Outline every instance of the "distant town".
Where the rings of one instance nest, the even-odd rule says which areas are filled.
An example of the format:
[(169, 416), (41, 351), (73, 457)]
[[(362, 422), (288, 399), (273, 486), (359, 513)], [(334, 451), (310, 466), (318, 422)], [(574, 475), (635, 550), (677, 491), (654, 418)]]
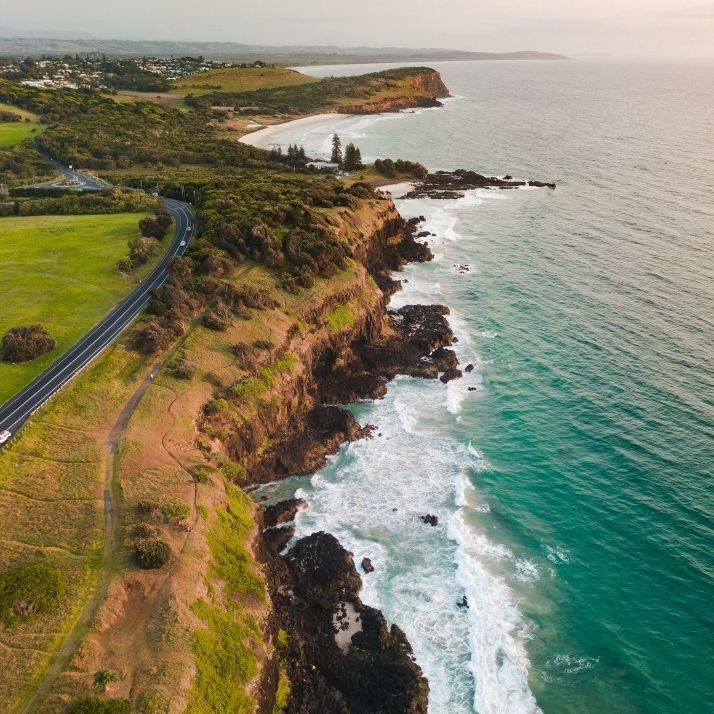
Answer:
[(119, 90), (130, 90), (154, 92), (168, 91), (171, 82), (199, 72), (225, 68), (240, 67), (266, 66), (264, 62), (236, 63), (188, 56), (164, 58), (154, 57), (129, 58), (115, 59), (96, 53), (83, 55), (77, 54), (72, 56), (11, 59), (0, 59), (0, 77), (19, 82), (24, 85), (41, 88), (95, 89), (104, 91)]

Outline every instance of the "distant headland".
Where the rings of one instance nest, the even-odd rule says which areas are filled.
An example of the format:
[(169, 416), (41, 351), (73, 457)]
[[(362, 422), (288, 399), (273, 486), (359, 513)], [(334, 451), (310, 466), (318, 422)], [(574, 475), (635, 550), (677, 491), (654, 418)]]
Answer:
[(564, 60), (569, 58), (559, 54), (531, 51), (522, 51), (498, 53), (480, 52), (435, 48), (362, 47), (257, 45), (228, 42), (211, 42), (132, 40), (101, 40), (82, 37), (77, 39), (59, 38), (14, 37), (0, 38), (0, 56), (61, 55), (71, 54), (100, 53), (112, 56), (202, 56), (208, 58), (245, 62), (259, 59), (267, 62), (286, 65), (343, 64), (347, 63), (500, 60)]

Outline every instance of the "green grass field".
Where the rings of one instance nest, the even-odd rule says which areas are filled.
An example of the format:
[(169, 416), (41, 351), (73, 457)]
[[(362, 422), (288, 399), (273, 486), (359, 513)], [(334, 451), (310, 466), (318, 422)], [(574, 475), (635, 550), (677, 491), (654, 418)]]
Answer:
[(253, 91), (258, 89), (299, 85), (319, 81), (319, 79), (304, 75), (296, 71), (282, 67), (255, 68), (232, 68), (212, 70), (188, 76), (175, 82), (172, 91), (184, 94), (192, 93), (198, 95), (217, 91), (228, 92), (236, 92)]
[(19, 122), (0, 122), (0, 148), (12, 146), (27, 138), (33, 138), (41, 133), (45, 129), (44, 125), (35, 123)]
[(46, 127), (39, 122), (39, 118), (35, 115), (27, 111), (11, 105), (0, 102), (0, 112), (4, 111), (13, 113), (22, 117), (23, 121), (19, 122), (0, 122), (0, 148), (14, 145), (27, 138), (33, 138), (43, 131)]
[[(128, 254), (127, 241), (139, 235), (138, 227), (139, 213), (96, 216), (53, 216), (0, 218), (0, 282), (2, 297), (0, 309), (0, 336), (12, 327), (41, 323), (57, 341), (58, 347), (50, 353), (30, 362), (15, 365), (0, 361), (0, 404), (13, 395), (73, 344), (134, 287), (115, 269), (116, 262)], [(151, 269), (151, 263), (134, 277), (137, 281)]]

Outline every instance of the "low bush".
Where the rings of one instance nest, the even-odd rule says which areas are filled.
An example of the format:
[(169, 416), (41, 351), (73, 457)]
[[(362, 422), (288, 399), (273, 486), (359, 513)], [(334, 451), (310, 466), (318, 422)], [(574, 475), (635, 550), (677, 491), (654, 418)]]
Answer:
[(8, 624), (13, 623), (32, 616), (47, 613), (53, 611), (59, 603), (62, 587), (59, 570), (45, 563), (29, 563), (12, 569), (0, 574), (0, 620)]
[(165, 520), (171, 522), (180, 522), (189, 516), (191, 512), (191, 508), (185, 504), (171, 504), (162, 508), (162, 515)]
[(115, 670), (109, 669), (104, 669), (96, 672), (93, 679), (94, 687), (103, 693), (108, 688), (109, 684), (120, 681), (121, 677), (119, 673)]
[(89, 696), (77, 700), (70, 705), (67, 714), (130, 714), (131, 710), (131, 705), (129, 701), (125, 699), (106, 699), (96, 696)]
[(158, 569), (164, 566), (170, 560), (171, 554), (170, 546), (166, 542), (155, 537), (137, 539), (134, 544), (136, 558), (140, 567), (146, 569)]

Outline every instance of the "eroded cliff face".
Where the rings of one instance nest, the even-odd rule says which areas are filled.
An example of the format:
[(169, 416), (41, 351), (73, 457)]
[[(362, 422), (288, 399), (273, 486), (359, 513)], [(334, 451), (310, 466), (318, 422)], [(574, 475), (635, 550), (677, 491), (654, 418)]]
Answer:
[(404, 86), (382, 98), (378, 96), (363, 103), (351, 103), (338, 106), (335, 110), (337, 113), (352, 114), (368, 114), (398, 111), (413, 108), (425, 108), (442, 106), (440, 100), (451, 96), (440, 75), (436, 70), (426, 69), (415, 73), (404, 82)]

